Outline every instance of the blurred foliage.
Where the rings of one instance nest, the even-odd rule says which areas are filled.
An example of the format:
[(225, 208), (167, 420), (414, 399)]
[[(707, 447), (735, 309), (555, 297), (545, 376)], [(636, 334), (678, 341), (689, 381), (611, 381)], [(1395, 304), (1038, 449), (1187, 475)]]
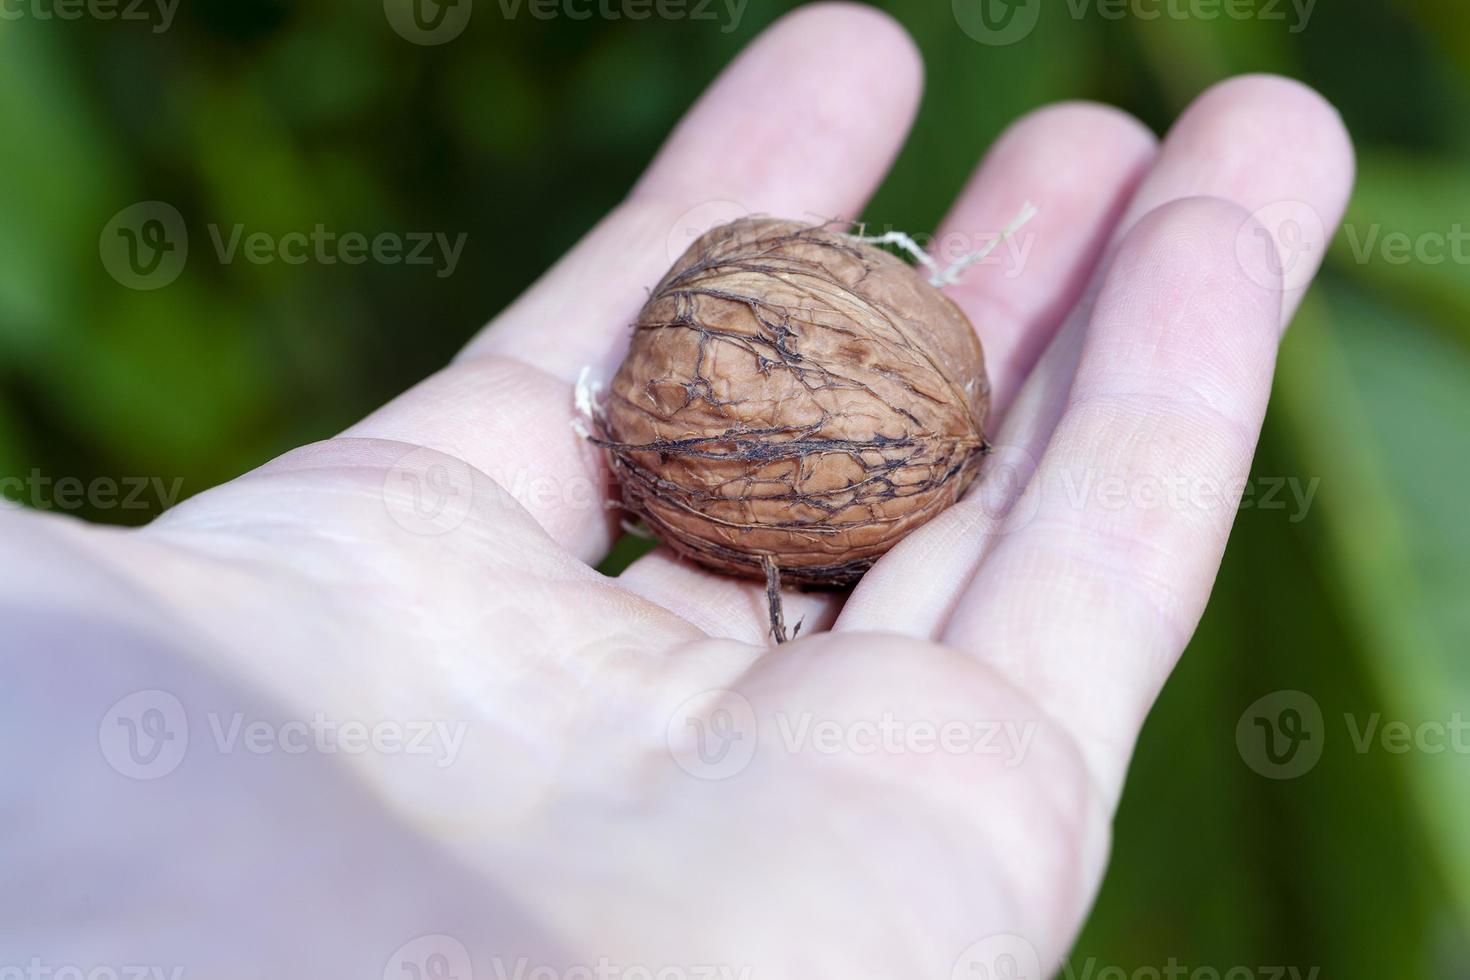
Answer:
[[(1259, 0), (1287, 20), (1072, 17), (1068, 3), (1047, 3), (1035, 33), (1014, 47), (983, 48), (958, 28), (948, 0), (889, 4), (925, 51), (929, 85), (914, 135), (867, 216), (891, 227), (930, 228), (988, 143), (1014, 116), (1051, 100), (1084, 97), (1119, 104), (1158, 129), (1213, 80), (1242, 71), (1272, 70), (1308, 80), (1341, 108), (1362, 152), (1362, 184), (1322, 280), (1288, 340), (1256, 472), (1322, 483), (1305, 521), (1288, 509), (1243, 511), (1206, 621), (1148, 724), (1118, 821), (1115, 859), (1092, 919), (1069, 963), (1072, 974), (1206, 968), (1320, 967), (1322, 977), (1470, 976), (1470, 759), (1463, 753), (1356, 751), (1343, 717), (1448, 723), (1470, 703), (1470, 529), (1463, 496), (1470, 476), (1470, 255), (1393, 261), (1382, 236), (1452, 235), (1470, 216), (1470, 10), (1463, 0), (1334, 0), (1316, 5), (1304, 30), (1292, 31), (1292, 5)], [(733, 31), (704, 20), (538, 19), (483, 0), (463, 37), (440, 47), (411, 46), (389, 29), (380, 3), (191, 0), (165, 32), (147, 23), (0, 19), (0, 112), (8, 185), (0, 200), (0, 474), (179, 480), (190, 494), (296, 444), (330, 435), (439, 365), (620, 198), (674, 120), (726, 60), (784, 9), (772, 0), (752, 0)], [(401, 265), (262, 265), (215, 262), (204, 230), (212, 222), (269, 230), (429, 230), (471, 233), (457, 276)], [(197, 256), (173, 286), (145, 293), (122, 288), (99, 263), (99, 230), (124, 206), (166, 200), (185, 216)], [(1244, 709), (1263, 694), (1286, 688), (1310, 693), (1327, 719), (1322, 761), (1296, 780), (1267, 780), (1243, 764), (1234, 731)], [(157, 507), (80, 509), (92, 519), (138, 524)]]

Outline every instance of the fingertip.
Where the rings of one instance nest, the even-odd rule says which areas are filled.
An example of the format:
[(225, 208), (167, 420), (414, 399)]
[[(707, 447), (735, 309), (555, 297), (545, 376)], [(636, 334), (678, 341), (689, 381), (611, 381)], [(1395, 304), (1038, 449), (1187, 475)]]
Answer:
[(1130, 192), (1156, 156), (1158, 141), (1154, 134), (1132, 115), (1114, 107), (1086, 101), (1071, 101), (1048, 105), (1024, 115), (1003, 132), (970, 186), (983, 180), (1025, 184), (1034, 180), (1027, 175), (1045, 172), (1046, 200), (1038, 202), (1046, 214), (1071, 217), (1075, 210), (1100, 197), (1099, 192), (1117, 188)]
[(914, 41), (897, 21), (883, 12), (856, 3), (821, 3), (802, 7), (774, 22), (741, 52), (686, 115), (634, 190), (634, 196), (696, 201), (724, 197), (752, 211), (791, 217), (819, 214), (852, 216), (854, 205), (868, 195), (896, 156), (917, 111), (922, 85), (922, 63)]
[(1096, 103), (1076, 101), (1046, 106), (1024, 115), (1001, 134), (956, 200), (939, 233), (943, 258), (978, 249), (1015, 217), (1025, 200), (1033, 202), (1040, 211), (999, 255), (1001, 261), (987, 268), (978, 266), (948, 290), (981, 331), (993, 388), (993, 410), (1003, 414), (1065, 316), (1084, 292), (1118, 220), (1156, 156), (1157, 138), (1140, 122), (1122, 110)]
[(1319, 90), (1304, 82), (1287, 76), (1270, 73), (1249, 73), (1231, 77), (1213, 84), (1196, 98), (1194, 106), (1209, 108), (1228, 108), (1234, 105), (1274, 104), (1285, 117), (1319, 120), (1324, 134), (1350, 149), (1350, 140), (1340, 111)]
[(873, 59), (863, 62), (892, 84), (891, 95), (908, 98), (916, 110), (923, 83), (924, 67), (921, 52), (909, 31), (891, 14), (870, 5), (840, 0), (825, 0), (802, 6), (780, 18), (767, 32), (790, 31), (794, 39)]
[(1050, 104), (1027, 113), (1007, 128), (1000, 141), (1010, 140), (1035, 129), (1056, 127), (1070, 133), (1079, 143), (1100, 144), (1120, 147), (1139, 153), (1150, 153), (1158, 144), (1157, 136), (1143, 123), (1130, 113), (1115, 106), (1088, 100), (1068, 100)]
[(923, 89), (924, 71), (922, 56), (913, 38), (897, 19), (882, 10), (860, 3), (823, 2), (802, 6), (778, 19), (750, 46), (749, 59), (794, 75), (805, 66), (820, 65), (823, 70), (806, 85), (780, 91), (784, 99), (801, 99), (836, 125), (858, 122), (868, 126), (884, 126), (901, 140), (916, 115)]
[[(1284, 293), (1283, 313), (1290, 317), (1313, 278), (1347, 206), (1355, 171), (1353, 148), (1339, 112), (1316, 91), (1298, 81), (1274, 75), (1245, 75), (1222, 81), (1200, 95), (1173, 126), (1160, 151), (1158, 161), (1132, 202), (1120, 228), (1130, 228), (1138, 218), (1169, 201), (1203, 195), (1227, 199), (1250, 211), (1269, 234), (1242, 222), (1243, 233), (1235, 238), (1242, 264), (1254, 282)], [(1280, 273), (1281, 282), (1272, 282), (1272, 267)]]
[(1314, 181), (1314, 191), (1325, 209), (1346, 202), (1356, 171), (1356, 153), (1341, 112), (1317, 90), (1297, 79), (1271, 74), (1248, 74), (1225, 79), (1203, 92), (1181, 117), (1175, 132), (1187, 135), (1204, 129), (1209, 131), (1211, 145), (1227, 155), (1235, 148), (1257, 151), (1264, 141), (1279, 154), (1290, 154), (1295, 166), (1309, 170)]

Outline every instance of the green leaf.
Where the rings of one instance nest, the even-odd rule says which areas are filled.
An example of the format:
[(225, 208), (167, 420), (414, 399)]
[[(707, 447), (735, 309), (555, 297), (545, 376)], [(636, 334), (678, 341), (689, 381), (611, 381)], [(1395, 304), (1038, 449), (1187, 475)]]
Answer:
[[(1465, 502), (1470, 475), (1470, 357), (1447, 338), (1427, 329), (1404, 313), (1354, 290), (1339, 288), (1305, 310), (1283, 352), (1281, 409), (1304, 460), (1322, 479), (1321, 512), (1334, 560), (1330, 567), (1350, 621), (1361, 633), (1360, 648), (1386, 708), (1382, 722), (1403, 721), (1416, 733), (1425, 725), (1452, 725), (1470, 703), (1470, 531)], [(1458, 908), (1461, 933), (1470, 928), (1470, 837), (1463, 831), (1470, 818), (1470, 744), (1438, 751), (1417, 749), (1389, 755), (1400, 763), (1415, 794), (1419, 814)], [(1338, 751), (1357, 751), (1345, 732), (1330, 731)], [(1366, 751), (1386, 753), (1377, 741)]]
[(112, 155), (97, 141), (89, 123), (93, 116), (56, 40), (43, 21), (0, 21), (0, 118), (3, 122), (6, 189), (0, 196), (0, 357), (13, 360), (62, 355), (78, 332), (78, 295), (73, 271), (80, 261), (98, 269), (97, 239), (110, 210), (132, 201), (106, 206), (115, 167)]
[(1379, 153), (1362, 160), (1357, 190), (1340, 234), (1336, 238), (1331, 255), (1338, 268), (1410, 302), (1429, 313), (1443, 314), (1444, 323), (1456, 325), (1468, 340), (1470, 332), (1465, 326), (1470, 320), (1470, 175), (1462, 161)]

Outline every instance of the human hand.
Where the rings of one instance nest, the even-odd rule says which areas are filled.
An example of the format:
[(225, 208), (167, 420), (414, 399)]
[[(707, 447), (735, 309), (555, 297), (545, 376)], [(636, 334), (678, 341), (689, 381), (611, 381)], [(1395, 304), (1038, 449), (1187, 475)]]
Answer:
[[(600, 454), (573, 433), (573, 384), (584, 365), (608, 377), (645, 291), (671, 262), (668, 243), (692, 209), (722, 201), (776, 216), (855, 215), (894, 155), (917, 102), (921, 68), (910, 43), (887, 18), (864, 8), (818, 5), (789, 16), (751, 46), (690, 112), (631, 195), (446, 368), (335, 439), (295, 451), (127, 533), (11, 513), (0, 524), (29, 574), (12, 587), (3, 662), (8, 716), (28, 740), (5, 739), (3, 812), (16, 815), (4, 847), (14, 886), (0, 903), (4, 949), (58, 963), (181, 964), (193, 976), (409, 976), (468, 954), (478, 977), (544, 964), (717, 967), (765, 978), (991, 976), (997, 950), (1053, 966), (1075, 936), (1105, 866), (1109, 823), (1139, 726), (1207, 601), (1264, 412), (1278, 339), (1346, 203), (1352, 150), (1333, 110), (1292, 81), (1252, 76), (1220, 84), (1187, 110), (1161, 149), (1136, 121), (1098, 105), (1057, 105), (1025, 117), (997, 140), (936, 237), (982, 243), (1029, 199), (1042, 205), (1021, 275), (979, 265), (950, 293), (980, 330), (994, 387), (996, 452), (971, 495), (882, 558), (849, 598), (789, 593), (788, 619), (807, 623), (796, 643), (768, 646), (763, 587), (701, 572), (660, 549), (611, 579), (592, 569), (618, 534)], [(250, 751), (228, 737), (232, 718), (263, 719), (271, 731), (318, 714), (336, 722), (433, 724), (430, 754), (385, 748)], [(134, 691), (164, 691), (188, 727), (187, 748), (165, 773), (125, 755), (109, 709)], [(1250, 213), (1291, 201), (1322, 220), (1273, 263)], [(1102, 478), (1124, 488), (1227, 487), (1220, 500), (1109, 505), (1084, 488)], [(924, 726), (967, 726), (977, 738), (935, 750)]]

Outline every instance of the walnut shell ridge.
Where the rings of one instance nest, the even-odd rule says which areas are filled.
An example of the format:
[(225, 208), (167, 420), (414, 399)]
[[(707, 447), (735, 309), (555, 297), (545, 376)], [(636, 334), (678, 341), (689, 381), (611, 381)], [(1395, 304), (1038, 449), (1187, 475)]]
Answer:
[(660, 282), (637, 317), (629, 351), (611, 384), (595, 430), (620, 484), (623, 504), (674, 550), (711, 569), (760, 579), (771, 562), (787, 584), (849, 585), (894, 544), (957, 500), (974, 478), (987, 445), (983, 431), (991, 396), (980, 344), (965, 314), (912, 267), (887, 252), (825, 227), (769, 218), (745, 218), (709, 231), (694, 242)]

